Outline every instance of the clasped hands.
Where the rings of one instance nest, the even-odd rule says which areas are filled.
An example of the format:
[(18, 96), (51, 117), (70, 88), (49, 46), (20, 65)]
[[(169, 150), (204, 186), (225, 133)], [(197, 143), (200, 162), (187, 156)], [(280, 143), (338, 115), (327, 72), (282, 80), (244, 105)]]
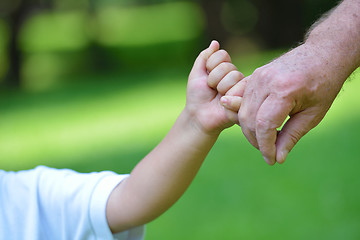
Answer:
[(321, 58), (314, 49), (303, 44), (270, 63), (255, 70), (250, 76), (244, 77), (231, 62), (229, 54), (224, 50), (218, 50), (209, 57), (206, 66), (208, 73), (208, 86), (217, 91), (221, 95), (220, 102), (229, 112), (235, 112), (238, 118), (236, 121), (240, 126), (247, 140), (255, 147), (260, 150), (266, 162), (270, 165), (284, 162), (288, 154), (301, 137), (313, 128), (322, 120), (342, 86), (334, 81), (329, 81), (325, 71), (321, 67)]

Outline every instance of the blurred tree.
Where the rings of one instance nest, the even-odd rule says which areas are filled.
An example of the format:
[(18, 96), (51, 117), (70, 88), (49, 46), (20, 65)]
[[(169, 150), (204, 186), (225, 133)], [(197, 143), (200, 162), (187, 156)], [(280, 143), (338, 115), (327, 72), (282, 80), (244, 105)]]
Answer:
[(226, 30), (222, 21), (222, 7), (223, 7), (226, 0), (201, 0), (198, 2), (202, 5), (201, 6), (204, 11), (206, 19), (206, 32), (208, 40), (212, 40), (215, 39), (219, 41), (221, 43), (223, 43), (227, 41), (229, 37), (229, 32)]
[(222, 18), (222, 22), (224, 26), (231, 34), (236, 36), (243, 35), (250, 33), (254, 30), (254, 27), (258, 21), (258, 11), (252, 2), (248, 0), (227, 0), (224, 4), (221, 12)]
[(315, 0), (317, 1), (311, 0), (303, 0), (305, 9), (304, 12), (304, 23), (306, 28), (308, 28), (317, 20), (321, 17), (321, 15), (335, 7), (339, 2), (339, 0)]
[[(207, 39), (216, 39), (223, 43), (227, 42), (232, 36), (251, 37), (255, 36), (269, 48), (278, 48), (288, 47), (301, 41), (306, 30), (320, 15), (337, 4), (337, 0), (295, 0), (291, 1), (281, 0), (197, 0), (205, 16)], [(17, 87), (21, 86), (21, 66), (23, 54), (19, 48), (19, 33), (25, 21), (36, 11), (46, 9), (57, 11), (80, 9), (89, 12), (89, 18), (87, 23), (91, 41), (86, 48), (88, 56), (87, 60), (93, 71), (106, 70), (114, 66), (113, 61), (113, 48), (106, 49), (103, 44), (97, 41), (94, 36), (99, 29), (93, 26), (99, 16), (99, 10), (107, 5), (123, 6), (153, 5), (158, 3), (179, 2), (181, 0), (79, 0), (75, 1), (69, 0), (0, 0), (0, 17), (4, 18), (8, 26), (8, 69), (4, 83), (9, 86)], [(162, 28), (165, 23), (156, 25)], [(201, 10), (197, 14), (202, 16)], [(186, 0), (190, 3), (195, 1)], [(178, 21), (184, 22), (184, 19)]]
[(272, 1), (262, 0), (221, 0), (217, 1), (211, 0), (199, 0), (205, 13), (207, 21), (207, 34), (210, 39), (216, 39), (222, 42), (226, 42), (232, 34), (238, 35), (249, 36), (254, 33), (264, 43), (266, 47), (275, 48), (291, 45), (301, 40), (304, 32), (303, 17), (303, 0), (295, 0), (291, 1), (283, 0), (276, 0)]
[(311, 0), (294, 0), (290, 1), (286, 0), (275, 0), (271, 1), (263, 0), (252, 0), (259, 12), (259, 20), (255, 30), (267, 47), (271, 48), (290, 47), (302, 41), (306, 31), (321, 15), (338, 4), (339, 0), (319, 0), (315, 1)]
[(263, 43), (266, 48), (277, 48), (290, 47), (302, 41), (307, 28), (323, 14), (337, 4), (339, 0), (294, 0), (290, 1), (286, 0), (275, 0), (271, 1), (265, 0), (198, 0), (205, 13), (207, 22), (206, 29), (207, 34), (210, 39), (217, 39), (222, 42), (226, 41), (233, 35), (239, 35), (247, 37), (254, 36)]
[(259, 18), (255, 30), (265, 44), (266, 47), (273, 48), (288, 47), (297, 43), (303, 39), (305, 28), (303, 18), (304, 4), (304, 0), (294, 0), (290, 1), (286, 0), (275, 0), (271, 1), (263, 0), (253, 0), (253, 2), (257, 8), (259, 13)]
[(13, 1), (4, 1), (0, 2), (0, 10), (1, 8), (0, 16), (3, 16), (8, 25), (9, 32), (8, 59), (9, 64), (8, 70), (5, 79), (4, 84), (10, 87), (20, 88), (21, 82), (21, 65), (23, 56), (18, 44), (18, 38), (21, 28), (23, 24), (33, 11), (40, 8), (51, 8), (52, 4), (51, 0), (17, 0)]

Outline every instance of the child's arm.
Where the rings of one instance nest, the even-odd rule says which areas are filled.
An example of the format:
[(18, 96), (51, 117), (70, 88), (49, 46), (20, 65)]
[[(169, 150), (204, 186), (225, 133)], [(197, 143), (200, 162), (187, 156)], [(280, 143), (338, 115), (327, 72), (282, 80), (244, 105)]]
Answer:
[[(209, 87), (207, 83), (208, 79), (222, 79), (226, 82), (231, 81), (224, 89), (228, 89), (242, 79), (242, 74), (235, 74), (236, 68), (230, 61), (227, 53), (219, 48), (219, 44), (215, 41), (199, 55), (195, 62), (188, 81), (186, 106), (167, 135), (157, 147), (151, 152), (134, 168), (129, 177), (114, 189), (109, 198), (106, 211), (108, 222), (112, 232), (119, 232), (148, 222), (159, 216), (175, 203), (186, 190), (197, 173), (203, 161), (222, 130), (233, 125), (237, 120), (237, 113), (225, 110), (219, 102), (221, 96), (217, 91)], [(233, 74), (229, 80), (225, 80), (224, 75)], [(211, 65), (206, 65), (210, 56), (211, 56)]]

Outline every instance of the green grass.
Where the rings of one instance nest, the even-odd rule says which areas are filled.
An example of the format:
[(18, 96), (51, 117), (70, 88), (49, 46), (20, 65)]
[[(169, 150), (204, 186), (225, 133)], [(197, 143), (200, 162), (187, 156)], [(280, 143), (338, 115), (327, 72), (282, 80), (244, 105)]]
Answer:
[[(267, 166), (259, 153), (246, 140), (237, 126), (224, 132), (212, 150), (197, 177), (182, 199), (161, 217), (148, 225), (146, 239), (208, 239), (360, 239), (360, 179), (358, 175), (360, 168), (359, 155), (360, 111), (358, 107), (360, 86), (360, 76), (356, 75), (346, 85), (322, 123), (301, 140), (290, 155), (284, 165)], [(8, 170), (28, 169), (41, 164), (62, 168), (71, 168), (82, 172), (112, 170), (122, 173), (127, 172), (160, 141), (169, 129), (184, 105), (187, 70), (114, 76), (94, 76), (73, 84), (49, 91), (36, 93), (0, 93), (0, 146), (1, 168)], [(234, 58), (238, 67), (248, 74), (257, 66), (265, 63), (278, 54), (277, 52), (245, 58)]]

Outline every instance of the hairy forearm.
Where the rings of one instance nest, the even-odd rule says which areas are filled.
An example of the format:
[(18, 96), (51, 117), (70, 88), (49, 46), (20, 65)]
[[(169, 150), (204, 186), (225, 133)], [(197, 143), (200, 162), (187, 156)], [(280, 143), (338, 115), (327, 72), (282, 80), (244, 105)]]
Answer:
[(112, 208), (119, 212), (110, 212), (109, 222), (116, 223), (110, 226), (114, 232), (120, 231), (132, 226), (147, 223), (160, 215), (176, 202), (189, 186), (199, 169), (203, 161), (216, 140), (218, 136), (210, 136), (202, 132), (192, 125), (190, 116), (184, 111), (179, 117), (174, 125), (168, 134), (159, 145), (140, 162), (134, 169), (128, 179), (117, 187), (116, 192), (114, 190), (113, 197), (108, 201), (117, 201), (109, 204), (116, 206), (121, 206), (121, 208)]
[(348, 76), (360, 65), (360, 0), (343, 0), (341, 4), (324, 17), (314, 25), (309, 32), (306, 39), (305, 44), (316, 49), (317, 53), (322, 57), (325, 63), (325, 67), (330, 66), (334, 73), (339, 74), (339, 80), (345, 81)]

